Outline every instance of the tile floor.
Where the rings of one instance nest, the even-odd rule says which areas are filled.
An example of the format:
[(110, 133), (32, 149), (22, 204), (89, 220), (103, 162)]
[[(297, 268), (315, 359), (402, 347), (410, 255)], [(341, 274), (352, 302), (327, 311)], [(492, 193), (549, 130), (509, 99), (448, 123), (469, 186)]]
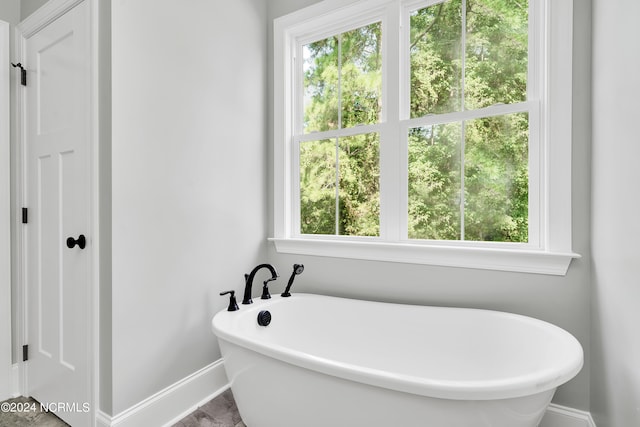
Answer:
[[(239, 414), (231, 391), (227, 390), (212, 400), (202, 406), (172, 426), (173, 427), (246, 427), (242, 421)], [(52, 413), (43, 412), (39, 410), (39, 405), (35, 403), (36, 411), (12, 412), (0, 411), (0, 427), (70, 427)], [(30, 398), (19, 397), (14, 399), (10, 399), (2, 403), (18, 403), (31, 405), (36, 402)]]
[(246, 427), (242, 421), (238, 412), (236, 404), (230, 389), (224, 392), (212, 400), (202, 406), (171, 427)]
[[(3, 409), (0, 413), (0, 427), (29, 427), (33, 426), (44, 427), (68, 427), (68, 425), (51, 413), (41, 411), (40, 406), (36, 401), (30, 398), (18, 397), (19, 398), (10, 399), (2, 402)], [(19, 409), (21, 412), (16, 412), (6, 411), (4, 407), (7, 403), (13, 406), (13, 410)]]

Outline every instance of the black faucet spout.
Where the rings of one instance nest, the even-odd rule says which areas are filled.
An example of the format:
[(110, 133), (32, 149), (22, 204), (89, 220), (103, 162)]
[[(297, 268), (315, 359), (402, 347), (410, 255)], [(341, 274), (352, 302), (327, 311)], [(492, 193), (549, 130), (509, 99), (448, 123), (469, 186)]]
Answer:
[(251, 297), (252, 291), (252, 286), (254, 278), (257, 272), (262, 268), (266, 268), (270, 271), (272, 276), (271, 280), (275, 280), (278, 276), (276, 270), (272, 265), (268, 264), (260, 264), (253, 269), (249, 274), (245, 274), (245, 289), (242, 304), (250, 304), (253, 302)]

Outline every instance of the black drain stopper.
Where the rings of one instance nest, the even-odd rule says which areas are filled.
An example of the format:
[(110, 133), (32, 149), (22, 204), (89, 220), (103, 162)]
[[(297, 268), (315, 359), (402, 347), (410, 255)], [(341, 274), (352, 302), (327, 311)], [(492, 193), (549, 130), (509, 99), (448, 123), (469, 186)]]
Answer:
[(257, 317), (257, 321), (260, 326), (267, 326), (270, 324), (271, 320), (272, 317), (270, 312), (266, 310), (262, 310), (264, 311), (260, 311)]

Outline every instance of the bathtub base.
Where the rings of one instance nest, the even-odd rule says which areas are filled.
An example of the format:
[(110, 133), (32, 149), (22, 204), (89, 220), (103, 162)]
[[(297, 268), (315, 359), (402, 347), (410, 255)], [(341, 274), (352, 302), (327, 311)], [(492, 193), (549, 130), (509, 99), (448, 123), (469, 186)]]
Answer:
[(442, 427), (534, 427), (538, 426), (556, 389), (524, 397), (494, 400), (452, 400), (427, 397), (377, 387), (324, 374), (279, 361), (220, 339), (220, 346), (225, 362), (225, 367), (240, 414), (245, 424), (251, 427), (317, 427), (338, 426), (361, 427), (415, 426)]

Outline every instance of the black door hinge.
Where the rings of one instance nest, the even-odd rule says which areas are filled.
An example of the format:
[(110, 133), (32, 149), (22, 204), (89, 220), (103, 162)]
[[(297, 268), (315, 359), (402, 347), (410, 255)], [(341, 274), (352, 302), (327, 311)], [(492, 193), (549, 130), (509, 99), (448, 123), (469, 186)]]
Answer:
[(21, 85), (26, 86), (27, 86), (27, 72), (25, 68), (23, 67), (21, 63), (16, 63), (18, 64), (11, 63), (11, 65), (15, 68), (20, 68), (21, 72)]
[(23, 361), (27, 361), (28, 359), (28, 345), (23, 345)]
[(28, 222), (28, 208), (24, 208), (23, 206), (22, 211), (22, 222), (23, 224), (27, 224)]

